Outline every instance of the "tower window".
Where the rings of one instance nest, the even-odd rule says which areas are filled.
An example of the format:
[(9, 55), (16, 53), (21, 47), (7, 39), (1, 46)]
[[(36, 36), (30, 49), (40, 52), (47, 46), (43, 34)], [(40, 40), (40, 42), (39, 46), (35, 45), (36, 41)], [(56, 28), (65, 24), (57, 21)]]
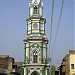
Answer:
[(36, 51), (34, 52), (33, 53), (33, 63), (37, 63), (38, 61), (38, 55)]
[(37, 14), (38, 10), (38, 9), (35, 5), (34, 9), (34, 13), (32, 14)]

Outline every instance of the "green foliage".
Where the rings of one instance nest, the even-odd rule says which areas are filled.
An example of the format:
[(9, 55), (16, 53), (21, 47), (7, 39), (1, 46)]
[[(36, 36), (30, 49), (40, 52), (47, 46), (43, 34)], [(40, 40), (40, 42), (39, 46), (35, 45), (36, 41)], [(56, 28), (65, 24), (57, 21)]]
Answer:
[(51, 65), (50, 70), (50, 75), (55, 75), (55, 69), (56, 69), (54, 65)]

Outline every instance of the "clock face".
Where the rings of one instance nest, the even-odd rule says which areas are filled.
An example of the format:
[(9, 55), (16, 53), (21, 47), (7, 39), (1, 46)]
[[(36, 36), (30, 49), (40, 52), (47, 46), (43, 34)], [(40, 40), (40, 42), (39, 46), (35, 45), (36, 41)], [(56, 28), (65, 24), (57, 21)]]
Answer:
[(34, 23), (33, 26), (34, 28), (38, 28), (38, 24), (36, 23)]

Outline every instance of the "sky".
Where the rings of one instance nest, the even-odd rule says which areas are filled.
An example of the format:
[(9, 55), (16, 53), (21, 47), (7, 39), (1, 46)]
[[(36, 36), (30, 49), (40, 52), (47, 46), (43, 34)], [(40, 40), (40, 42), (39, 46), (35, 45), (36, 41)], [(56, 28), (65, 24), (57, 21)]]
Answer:
[[(14, 57), (15, 59), (15, 61), (24, 61), (24, 44), (23, 40), (26, 36), (27, 32), (27, 26), (26, 19), (28, 18), (29, 14), (29, 6), (28, 4), (30, 0), (0, 0), (0, 55), (9, 55), (10, 57)], [(64, 5), (61, 18), (60, 24), (57, 37), (55, 45), (53, 45), (55, 40), (54, 40), (57, 29), (58, 22), (62, 0), (55, 0), (54, 3), (54, 11), (53, 15), (52, 36), (52, 41), (50, 49), (49, 50), (49, 43), (48, 46), (48, 51), (50, 50), (50, 54), (49, 56), (49, 51), (48, 53), (48, 57), (52, 57), (52, 63), (57, 66), (59, 66), (61, 63), (64, 56), (69, 53), (69, 50), (73, 50), (75, 49), (74, 40), (75, 40), (74, 37), (75, 36), (74, 33), (75, 32), (74, 29), (75, 28), (74, 23), (74, 19), (75, 15), (74, 14), (75, 8), (74, 3), (75, 1), (73, 0), (64, 0)], [(51, 17), (51, 12), (52, 4), (52, 0), (42, 0), (44, 4), (44, 7), (43, 12), (44, 16), (46, 19), (46, 36), (48, 39), (50, 44), (50, 33)], [(53, 51), (53, 56), (52, 54)]]

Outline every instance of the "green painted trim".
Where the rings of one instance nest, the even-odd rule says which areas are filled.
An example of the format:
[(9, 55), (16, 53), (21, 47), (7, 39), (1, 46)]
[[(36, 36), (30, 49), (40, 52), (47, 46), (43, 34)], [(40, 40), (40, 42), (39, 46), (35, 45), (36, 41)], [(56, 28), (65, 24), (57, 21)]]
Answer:
[(39, 14), (39, 5), (38, 7), (38, 16)]
[(47, 68), (47, 75), (49, 75), (49, 68)]
[(46, 65), (48, 63), (47, 60), (47, 43), (46, 46)]
[(26, 68), (26, 75), (28, 75), (28, 68)]
[(45, 21), (44, 24), (44, 35), (46, 33), (45, 30)]
[(41, 44), (41, 64), (42, 62), (42, 42)]
[(32, 20), (31, 22), (31, 34), (32, 32)]
[(26, 45), (25, 43), (25, 47), (24, 50), (25, 48), (24, 53), (24, 63), (26, 63)]
[(28, 33), (28, 21), (27, 23), (27, 35)]
[(43, 67), (42, 69), (42, 75), (44, 75), (45, 74), (44, 69)]
[(29, 17), (30, 15), (30, 8), (32, 7), (29, 7)]
[(42, 64), (43, 62), (43, 53), (44, 45), (43, 47), (44, 43), (42, 38)]
[(24, 68), (22, 68), (22, 75), (24, 75)]
[(39, 31), (41, 35), (41, 24), (39, 20)]
[(30, 63), (30, 42), (29, 44), (29, 65)]

